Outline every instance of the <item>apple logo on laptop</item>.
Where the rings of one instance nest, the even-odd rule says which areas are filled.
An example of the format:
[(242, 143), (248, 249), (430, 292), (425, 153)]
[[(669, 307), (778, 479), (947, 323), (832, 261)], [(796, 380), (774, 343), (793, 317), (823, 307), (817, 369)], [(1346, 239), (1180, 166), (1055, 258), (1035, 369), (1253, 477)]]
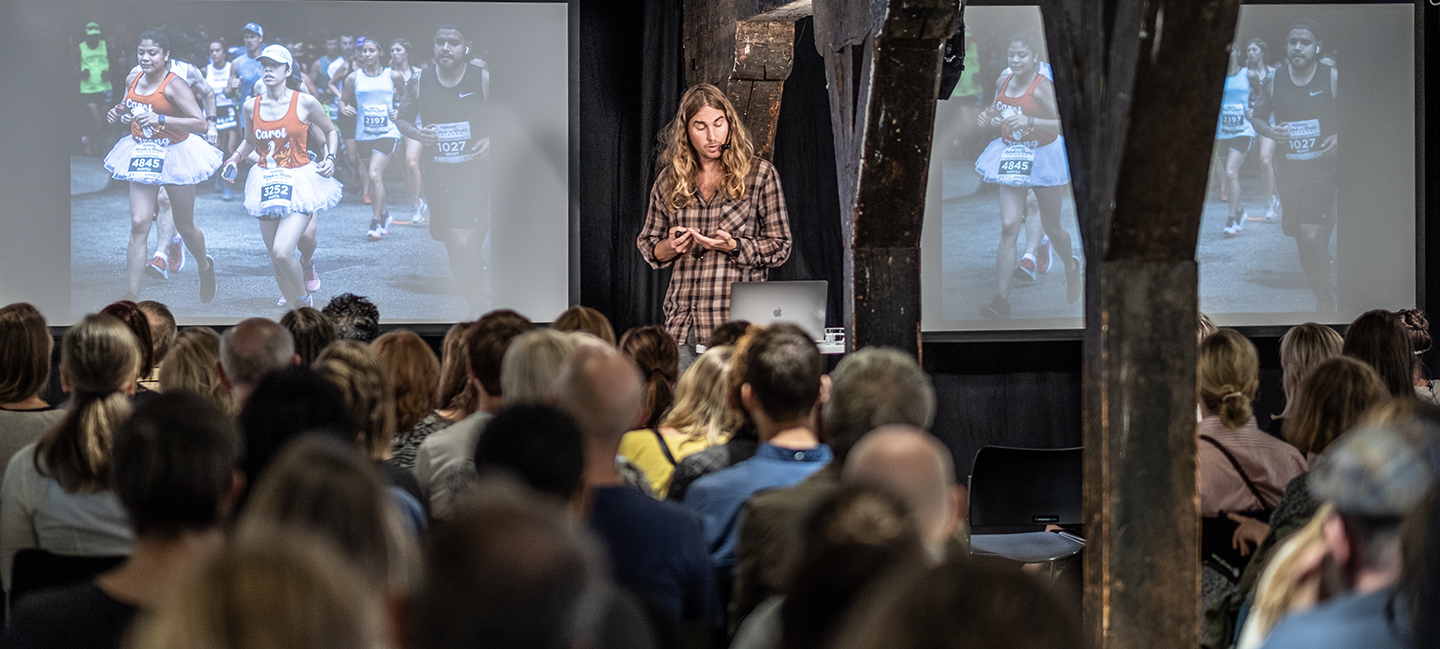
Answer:
[(782, 316), (782, 309), (780, 308), (776, 308), (773, 312), (774, 317), (778, 318)]

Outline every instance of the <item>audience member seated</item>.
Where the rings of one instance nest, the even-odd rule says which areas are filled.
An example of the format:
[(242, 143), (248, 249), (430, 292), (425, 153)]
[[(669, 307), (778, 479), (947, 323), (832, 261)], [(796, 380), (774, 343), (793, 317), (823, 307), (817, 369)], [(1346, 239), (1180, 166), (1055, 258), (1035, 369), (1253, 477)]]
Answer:
[(149, 324), (153, 353), (154, 369), (140, 381), (141, 387), (154, 391), (159, 391), (158, 370), (165, 359), (178, 332), (175, 317), (163, 303), (147, 299), (136, 304)]
[(395, 420), (397, 433), (392, 441), (390, 463), (413, 474), (415, 452), (426, 436), (445, 425), (440, 418), (430, 417), (439, 381), (439, 362), (432, 350), (416, 333), (406, 330), (398, 330), (381, 336), (371, 345), (378, 355), (386, 375), (395, 392)]
[[(1417, 419), (1380, 426), (1360, 426), (1345, 435), (1323, 453), (1309, 477), (1310, 489), (1316, 499), (1332, 503), (1335, 511), (1322, 524), (1330, 564), (1339, 571), (1342, 593), (1306, 611), (1289, 615), (1276, 626), (1264, 645), (1267, 649), (1363, 647), (1376, 649), (1411, 647), (1408, 604), (1397, 598), (1397, 587), (1406, 570), (1400, 532), (1402, 520), (1422, 502), (1435, 483), (1435, 467), (1430, 464), (1440, 437), (1440, 419), (1433, 407), (1426, 406)], [(1298, 571), (1325, 569), (1326, 562), (1316, 560)], [(1433, 545), (1435, 539), (1428, 537), (1424, 541)]]
[(536, 404), (511, 405), (492, 418), (477, 443), (474, 459), (477, 474), (483, 479), (492, 471), (504, 473), (543, 495), (551, 496), (569, 505), (580, 500), (584, 457), (583, 439), (578, 427), (568, 415), (549, 406)]
[(300, 530), (327, 539), (338, 548), (354, 570), (366, 580), (373, 592), (402, 595), (418, 569), (418, 549), (385, 488), (384, 475), (352, 446), (328, 435), (305, 435), (286, 445), (253, 489), (237, 523), (235, 535), (239, 543), (273, 528)]
[(703, 626), (719, 623), (712, 573), (699, 521), (677, 504), (656, 501), (623, 483), (615, 462), (621, 438), (636, 420), (642, 396), (642, 379), (634, 362), (613, 347), (582, 346), (565, 361), (556, 384), (556, 400), (560, 409), (570, 415), (579, 427), (585, 443), (584, 495), (586, 518), (607, 549), (617, 583), (674, 619)]
[(717, 325), (712, 331), (708, 340), (708, 347), (715, 347), (724, 345), (733, 346), (746, 334), (751, 326), (750, 322), (742, 320), (734, 320)]
[(467, 332), (474, 323), (461, 323), (450, 326), (442, 342), (439, 382), (434, 400), (435, 406), (434, 418), (440, 421), (453, 423), (473, 414), (476, 408), (476, 389), (467, 375), (468, 355), (466, 343)]
[(267, 374), (258, 384), (253, 395), (238, 416), (245, 443), (241, 466), (248, 486), (253, 487), (282, 448), (291, 441), (307, 433), (323, 433), (331, 435), (348, 444), (353, 444), (355, 439), (354, 426), (341, 391), (333, 384), (308, 367), (294, 366)]
[(173, 390), (186, 390), (201, 396), (222, 412), (233, 415), (234, 409), (232, 393), (221, 381), (217, 369), (220, 359), (221, 337), (210, 327), (192, 327), (180, 332), (175, 338), (160, 368), (158, 390), (162, 392)]
[(137, 382), (137, 388), (131, 396), (137, 403), (154, 394), (153, 390), (140, 384), (141, 379), (149, 379), (155, 371), (158, 363), (155, 358), (155, 348), (151, 333), (150, 322), (134, 301), (123, 300), (111, 304), (102, 309), (101, 314), (112, 316), (122, 322), (131, 331), (139, 345), (141, 354), (141, 370)]
[(810, 336), (792, 325), (777, 324), (760, 331), (752, 341), (740, 391), (741, 404), (756, 427), (760, 444), (754, 457), (696, 480), (690, 487), (683, 503), (703, 521), (707, 545), (724, 601), (728, 601), (735, 565), (741, 507), (750, 496), (762, 490), (786, 487), (798, 483), (832, 460), (830, 448), (819, 441), (814, 419), (828, 392), (829, 378), (825, 376), (825, 362)]
[(234, 543), (210, 558), (153, 615), (140, 620), (128, 648), (137, 649), (348, 649), (386, 646), (382, 601), (327, 542), (295, 531), (277, 531)]
[(671, 407), (675, 398), (676, 384), (679, 374), (679, 357), (677, 343), (663, 327), (651, 325), (631, 329), (625, 332), (620, 341), (619, 348), (639, 366), (645, 381), (644, 393), (640, 418), (644, 419), (641, 428), (650, 429), (658, 427), (661, 419)]
[(990, 649), (1020, 649), (1075, 646), (1082, 636), (1077, 607), (1067, 602), (1052, 585), (1011, 567), (978, 560), (953, 557), (937, 568), (915, 565), (902, 566), (883, 577), (845, 612), (833, 649), (968, 649), (979, 647)]
[[(48, 387), (54, 342), (43, 316), (29, 303), (16, 303), (0, 308), (0, 460), (6, 464), (22, 448), (33, 443), (65, 415), (65, 411), (52, 406), (40, 397)], [(0, 469), (0, 483), (5, 473)]]
[(759, 444), (755, 426), (741, 405), (739, 392), (744, 380), (744, 373), (751, 342), (762, 327), (752, 326), (733, 345), (726, 399), (729, 407), (740, 419), (739, 426), (725, 443), (696, 452), (679, 461), (671, 478), (666, 498), (682, 503), (690, 485), (699, 478), (753, 457)]
[(308, 366), (313, 364), (323, 350), (337, 340), (335, 328), (324, 314), (312, 307), (302, 306), (286, 312), (279, 321), (280, 325), (291, 333), (295, 348), (295, 352), (299, 357), (299, 364)]
[(1323, 361), (1341, 354), (1343, 339), (1333, 328), (1316, 323), (1305, 323), (1290, 328), (1280, 339), (1280, 360), (1282, 371), (1282, 386), (1285, 398), (1285, 407), (1280, 414), (1273, 415), (1268, 433), (1283, 438), (1282, 430), (1288, 418), (1292, 415), (1299, 400), (1299, 392), (1303, 381), (1312, 369)]
[(506, 406), (525, 404), (542, 404), (551, 400), (563, 361), (577, 349), (577, 337), (551, 329), (538, 329), (521, 334), (512, 341), (505, 353), (501, 363), (500, 383)]
[(549, 328), (562, 332), (582, 331), (592, 334), (611, 345), (616, 345), (616, 337), (612, 324), (603, 314), (593, 308), (577, 305), (568, 309), (557, 317)]
[(368, 344), (380, 335), (379, 319), (380, 315), (377, 306), (366, 298), (350, 293), (344, 293), (333, 298), (321, 311), (332, 322), (338, 340), (354, 340)]
[(470, 500), (458, 508), (450, 524), (436, 528), (428, 547), (428, 563), (419, 587), (404, 611), (404, 645), (412, 649), (457, 649), (477, 647), (592, 647), (625, 646), (605, 642), (601, 631), (604, 621), (604, 561), (595, 540), (582, 528), (570, 524), (557, 503), (539, 500), (516, 486), (491, 480), (483, 486), (484, 499)]
[[(1334, 513), (1331, 505), (1323, 503), (1307, 523), (1279, 542), (1263, 562), (1263, 570), (1255, 583), (1254, 594), (1239, 634), (1227, 626), (1224, 636), (1206, 645), (1230, 647), (1233, 637), (1235, 649), (1259, 649), (1279, 621), (1290, 614), (1311, 608), (1321, 601), (1334, 596), (1332, 579), (1321, 570), (1313, 570), (1315, 561), (1323, 561), (1327, 550), (1324, 537), (1324, 522)], [(1255, 559), (1249, 567), (1262, 563)]]
[(801, 524), (807, 514), (839, 485), (842, 469), (856, 443), (871, 430), (889, 424), (903, 424), (927, 430), (932, 423), (937, 402), (932, 383), (914, 357), (894, 349), (865, 348), (844, 357), (833, 372), (830, 396), (822, 410), (822, 418), (835, 458), (831, 464), (794, 487), (755, 495), (742, 511), (734, 594), (730, 604), (732, 621), (737, 623), (766, 598), (784, 593), (792, 579), (790, 570), (799, 553)]
[(250, 318), (241, 321), (224, 332), (221, 337), (219, 372), (221, 382), (231, 390), (234, 407), (238, 410), (243, 410), (249, 397), (263, 376), (271, 372), (300, 362), (291, 336), (284, 328), (272, 321), (262, 318)]
[(1424, 311), (1416, 309), (1405, 309), (1396, 313), (1411, 341), (1413, 362), (1413, 384), (1418, 397), (1436, 405), (1440, 405), (1440, 394), (1428, 377), (1422, 356), (1431, 349), (1433, 342), (1429, 330), (1429, 321)]
[(1206, 314), (1202, 312), (1198, 312), (1197, 323), (1197, 345), (1210, 335), (1218, 331), (1218, 327), (1214, 324), (1212, 319)]
[(741, 418), (728, 404), (732, 348), (728, 346), (712, 346), (701, 354), (682, 377), (675, 391), (674, 402), (656, 427), (628, 432), (621, 441), (620, 454), (643, 471), (658, 497), (665, 498), (678, 463), (690, 455), (724, 443), (739, 426)]
[(120, 321), (107, 315), (88, 315), (69, 329), (62, 341), (60, 368), (62, 385), (73, 397), (64, 417), (35, 443), (22, 448), (10, 459), (0, 490), (0, 577), (6, 590), (10, 589), (13, 559), (24, 548), (38, 548), (56, 554), (79, 556), (119, 556), (129, 554), (133, 536), (128, 517), (111, 486), (110, 463), (115, 430), (131, 412), (131, 399), (142, 365), (141, 348), (133, 332)]
[(415, 475), (428, 501), (431, 517), (438, 520), (448, 519), (452, 511), (452, 500), (457, 490), (467, 484), (473, 475), (473, 454), (476, 441), (489, 418), (502, 409), (505, 403), (500, 377), (503, 359), (512, 340), (531, 329), (531, 322), (514, 311), (501, 310), (488, 313), (468, 329), (465, 340), (467, 377), (474, 387), (476, 398), (474, 412), (459, 422), (428, 435), (416, 451)]
[(1373, 310), (1359, 316), (1347, 329), (1342, 350), (1343, 354), (1370, 364), (1378, 373), (1392, 396), (1414, 396), (1414, 363), (1411, 339), (1397, 314), (1383, 310)]
[(922, 429), (907, 424), (887, 424), (865, 435), (855, 444), (843, 466), (844, 482), (877, 485), (900, 497), (914, 520), (922, 546), (928, 556), (937, 564), (956, 550), (957, 532), (963, 525), (967, 512), (968, 500), (965, 488), (957, 483), (952, 453), (939, 439)]
[(413, 531), (423, 530), (429, 523), (424, 507), (425, 496), (413, 474), (389, 462), (395, 431), (395, 395), (378, 355), (370, 346), (355, 340), (340, 340), (323, 350), (314, 366), (317, 373), (337, 386), (343, 396), (357, 433), (352, 442), (367, 456), (371, 458), (386, 477), (390, 493)]
[(240, 449), (240, 437), (232, 421), (204, 398), (180, 390), (158, 396), (137, 408), (131, 418), (116, 431), (111, 464), (115, 490), (135, 531), (133, 551), (123, 563), (89, 582), (28, 595), (15, 604), (4, 645), (15, 648), (67, 647), (118, 648), (138, 610), (154, 610), (203, 559), (224, 544), (223, 526), (239, 494), (242, 479), (237, 468)]
[(1205, 530), (1202, 540), (1202, 609), (1209, 608), (1234, 591), (1244, 565), (1238, 554), (1232, 526), (1251, 520), (1267, 520), (1279, 502), (1287, 484), (1308, 469), (1305, 459), (1294, 447), (1258, 429), (1251, 409), (1258, 385), (1258, 356), (1253, 344), (1233, 329), (1222, 329), (1199, 344), (1197, 382), (1202, 419), (1197, 426), (1200, 509)]

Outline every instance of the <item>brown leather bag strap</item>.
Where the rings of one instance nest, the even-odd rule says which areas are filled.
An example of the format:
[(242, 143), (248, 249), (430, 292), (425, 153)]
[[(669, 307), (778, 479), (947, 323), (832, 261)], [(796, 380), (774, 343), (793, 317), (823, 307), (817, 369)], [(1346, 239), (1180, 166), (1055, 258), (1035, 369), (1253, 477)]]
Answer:
[(1263, 509), (1271, 509), (1272, 507), (1267, 501), (1256, 485), (1244, 470), (1234, 455), (1230, 451), (1211, 436), (1202, 434), (1200, 439), (1209, 443), (1216, 447), (1227, 459), (1242, 479), (1248, 488), (1260, 503)]

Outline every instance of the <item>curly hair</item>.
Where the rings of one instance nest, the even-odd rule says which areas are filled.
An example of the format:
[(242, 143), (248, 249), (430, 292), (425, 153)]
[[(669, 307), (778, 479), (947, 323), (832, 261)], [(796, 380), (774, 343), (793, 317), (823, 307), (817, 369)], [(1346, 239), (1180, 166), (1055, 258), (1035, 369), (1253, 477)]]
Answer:
[(690, 143), (689, 124), (699, 110), (707, 107), (722, 111), (730, 130), (729, 148), (722, 151), (721, 161), (724, 170), (720, 188), (730, 200), (743, 200), (746, 188), (746, 180), (753, 167), (754, 146), (747, 130), (731, 102), (718, 88), (710, 84), (702, 83), (691, 87), (682, 95), (676, 116), (663, 130), (659, 137), (662, 149), (659, 159), (663, 205), (673, 212), (689, 207), (699, 191), (695, 181), (700, 168), (699, 156)]
[(341, 340), (326, 348), (315, 362), (315, 371), (339, 388), (354, 421), (357, 425), (363, 450), (373, 457), (386, 458), (396, 431), (395, 393), (379, 356), (370, 346), (356, 341)]
[(322, 313), (328, 318), (334, 326), (337, 338), (341, 340), (357, 340), (368, 344), (379, 336), (379, 311), (375, 304), (366, 298), (352, 293), (345, 293), (335, 297), (322, 309)]
[(280, 325), (290, 332), (294, 341), (295, 353), (300, 356), (301, 364), (308, 366), (314, 362), (324, 348), (337, 340), (336, 330), (330, 319), (320, 311), (310, 307), (303, 306), (286, 312), (280, 319)]

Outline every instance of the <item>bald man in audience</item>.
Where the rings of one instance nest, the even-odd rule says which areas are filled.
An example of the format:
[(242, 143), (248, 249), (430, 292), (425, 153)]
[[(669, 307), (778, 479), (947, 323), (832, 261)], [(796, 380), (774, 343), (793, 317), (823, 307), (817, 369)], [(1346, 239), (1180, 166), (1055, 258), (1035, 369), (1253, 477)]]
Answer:
[(241, 411), (261, 378), (269, 372), (299, 363), (299, 357), (295, 352), (293, 339), (289, 331), (274, 321), (262, 318), (249, 318), (226, 330), (221, 339), (218, 368), (220, 380), (232, 393), (236, 412)]
[(590, 527), (606, 545), (616, 581), (658, 610), (675, 619), (701, 628), (719, 623), (713, 579), (700, 522), (678, 504), (656, 501), (624, 483), (615, 462), (622, 436), (633, 427), (641, 406), (642, 382), (639, 369), (632, 360), (610, 345), (583, 345), (565, 360), (556, 383), (555, 404), (575, 420), (584, 440), (583, 504)]
[(957, 538), (957, 531), (963, 522), (968, 502), (965, 488), (957, 483), (951, 452), (939, 439), (922, 429), (907, 425), (886, 425), (864, 435), (851, 451), (842, 472), (844, 482), (874, 484), (890, 491), (904, 500), (914, 518), (925, 548), (936, 563), (943, 560)]
[(932, 383), (914, 357), (894, 349), (866, 348), (846, 356), (830, 374), (831, 393), (821, 411), (821, 420), (835, 459), (827, 466), (793, 487), (758, 494), (749, 500), (741, 512), (733, 597), (729, 603), (732, 629), (760, 603), (773, 596), (786, 592), (792, 565), (801, 547), (801, 524), (813, 507), (839, 487), (842, 468), (855, 444), (865, 433), (887, 424), (906, 424), (928, 430), (933, 420), (936, 402)]

